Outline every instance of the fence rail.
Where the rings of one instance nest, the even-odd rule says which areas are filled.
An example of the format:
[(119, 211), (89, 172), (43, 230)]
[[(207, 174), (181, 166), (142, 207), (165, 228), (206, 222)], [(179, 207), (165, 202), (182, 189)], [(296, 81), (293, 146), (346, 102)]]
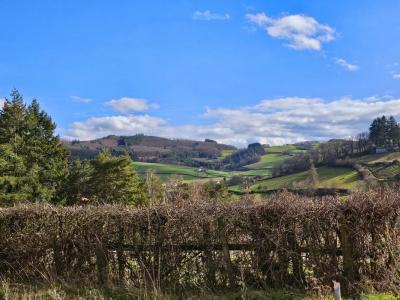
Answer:
[(360, 291), (373, 288), (379, 290), (398, 290), (400, 285), (400, 194), (396, 189), (353, 193), (346, 198), (333, 196), (313, 198), (288, 193), (272, 194), (268, 200), (256, 202), (211, 203), (208, 199), (194, 202), (189, 199), (170, 205), (139, 209), (135, 209), (119, 206), (56, 207), (44, 206), (23, 206), (0, 210), (0, 277), (13, 282), (29, 282), (58, 281), (74, 284), (125, 285), (143, 287), (156, 287), (161, 289), (235, 287), (240, 283), (259, 288), (291, 286), (304, 289), (330, 286), (333, 279), (340, 282), (346, 291)]

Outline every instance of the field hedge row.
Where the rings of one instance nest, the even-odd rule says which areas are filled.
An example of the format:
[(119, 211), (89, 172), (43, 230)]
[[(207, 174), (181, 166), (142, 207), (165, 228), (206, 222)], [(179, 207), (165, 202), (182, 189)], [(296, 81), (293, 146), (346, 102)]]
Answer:
[(15, 283), (28, 283), (59, 282), (78, 285), (117, 285), (164, 290), (171, 289), (199, 288), (211, 290), (224, 287), (239, 288), (249, 287), (264, 288), (291, 287), (305, 289), (329, 289), (333, 280), (340, 281), (344, 289), (350, 292), (371, 290), (399, 290), (400, 250), (400, 193), (394, 189), (354, 193), (346, 198), (340, 197), (309, 198), (288, 193), (277, 194), (264, 201), (241, 201), (229, 203), (214, 203), (210, 199), (178, 201), (174, 204), (138, 209), (116, 206), (59, 207), (33, 205), (10, 208), (0, 210), (0, 278)]

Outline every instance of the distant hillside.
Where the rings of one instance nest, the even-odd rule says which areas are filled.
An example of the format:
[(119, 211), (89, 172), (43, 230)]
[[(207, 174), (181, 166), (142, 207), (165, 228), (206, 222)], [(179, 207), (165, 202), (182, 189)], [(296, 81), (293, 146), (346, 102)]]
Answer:
[(65, 146), (71, 151), (72, 158), (82, 158), (80, 159), (92, 158), (98, 154), (101, 149), (106, 148), (115, 154), (120, 154), (127, 153), (136, 160), (146, 162), (156, 162), (178, 164), (183, 164), (197, 166), (211, 164), (225, 151), (230, 150), (236, 150), (234, 146), (219, 144), (212, 140), (198, 141), (178, 139), (170, 139), (153, 136), (147, 136), (139, 134), (132, 136), (118, 136), (112, 135), (99, 139), (88, 141), (64, 141)]

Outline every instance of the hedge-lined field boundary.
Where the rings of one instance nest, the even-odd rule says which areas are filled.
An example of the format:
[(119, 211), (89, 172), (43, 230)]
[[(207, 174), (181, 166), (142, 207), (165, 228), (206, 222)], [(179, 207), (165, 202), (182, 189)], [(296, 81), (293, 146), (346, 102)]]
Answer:
[(345, 290), (352, 292), (367, 291), (373, 289), (380, 291), (399, 290), (400, 250), (400, 193), (395, 189), (381, 191), (357, 192), (345, 197), (310, 198), (288, 193), (272, 195), (268, 200), (256, 202), (243, 201), (227, 203), (212, 203), (207, 199), (178, 201), (173, 205), (167, 205), (137, 209), (115, 206), (56, 207), (36, 205), (15, 207), (0, 210), (0, 278), (13, 283), (29, 283), (58, 282), (81, 285), (117, 285), (164, 290), (171, 289), (199, 288), (213, 290), (218, 288), (231, 287), (323, 289), (330, 288), (332, 280), (340, 281)]

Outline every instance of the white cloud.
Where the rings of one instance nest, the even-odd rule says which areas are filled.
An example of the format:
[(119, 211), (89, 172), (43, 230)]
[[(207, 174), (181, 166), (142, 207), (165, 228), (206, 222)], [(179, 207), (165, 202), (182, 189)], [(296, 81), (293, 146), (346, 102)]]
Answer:
[(288, 41), (287, 46), (293, 49), (300, 50), (313, 50), (318, 51), (322, 48), (322, 44), (329, 42), (335, 39), (335, 30), (329, 26), (320, 23), (312, 17), (300, 14), (294, 15), (290, 15), (279, 18), (273, 18), (268, 16), (264, 13), (259, 13), (255, 14), (246, 14), (246, 18), (251, 22), (265, 30), (271, 37), (281, 39)]
[(214, 13), (208, 10), (204, 10), (206, 11), (195, 11), (192, 17), (194, 20), (207, 21), (226, 21), (230, 19), (230, 15), (228, 14), (226, 14)]
[(75, 102), (87, 104), (93, 101), (92, 100), (91, 98), (86, 98), (78, 96), (70, 96), (71, 100)]
[(4, 98), (0, 98), (0, 109), (2, 109), (6, 100)]
[(394, 73), (393, 75), (392, 73), (392, 78), (398, 80), (400, 80), (400, 73)]
[(124, 135), (131, 135), (139, 133), (175, 138), (200, 139), (211, 138), (223, 143), (245, 146), (249, 143), (257, 141), (274, 145), (278, 144), (291, 143), (307, 140), (325, 140), (333, 138), (345, 138), (353, 136), (367, 129), (372, 119), (383, 114), (394, 115), (398, 120), (400, 116), (400, 99), (371, 97), (363, 99), (341, 98), (332, 101), (328, 101), (318, 98), (285, 97), (287, 98), (267, 99), (262, 101), (256, 105), (250, 107), (207, 109), (204, 115), (215, 120), (207, 125), (190, 125), (176, 126), (163, 119), (146, 115), (127, 115), (91, 118), (85, 121), (72, 124), (66, 135), (69, 139), (80, 139), (84, 140), (96, 138), (111, 134)]
[(132, 98), (127, 97), (123, 97), (119, 99), (114, 99), (109, 101), (104, 104), (107, 106), (109, 106), (114, 110), (118, 112), (126, 113), (132, 111), (140, 112), (142, 111), (146, 111), (150, 109), (157, 109), (158, 105), (154, 103), (149, 104), (146, 99)]
[(359, 66), (357, 65), (348, 63), (345, 59), (340, 58), (336, 58), (335, 60), (336, 64), (337, 64), (341, 66), (349, 71), (354, 72), (359, 70)]
[(165, 125), (165, 121), (163, 119), (146, 115), (142, 115), (138, 116), (134, 115), (124, 115), (120, 116), (93, 117), (83, 122), (77, 122), (73, 123), (66, 137), (66, 138), (73, 139), (87, 140), (106, 136), (112, 134), (125, 135), (129, 135), (137, 133), (150, 133)]

